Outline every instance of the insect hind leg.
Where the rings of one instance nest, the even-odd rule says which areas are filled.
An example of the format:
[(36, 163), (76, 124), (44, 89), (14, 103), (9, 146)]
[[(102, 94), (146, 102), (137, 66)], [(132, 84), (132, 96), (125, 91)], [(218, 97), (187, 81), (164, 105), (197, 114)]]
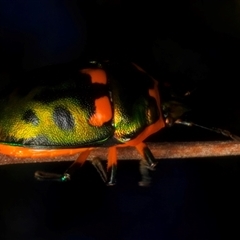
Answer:
[(87, 149), (79, 155), (79, 156), (66, 171), (62, 174), (51, 173), (40, 171), (36, 171), (34, 177), (38, 180), (43, 180), (56, 181), (65, 182), (71, 180), (71, 176), (78, 168), (78, 167), (82, 166), (84, 162), (85, 162), (91, 151), (90, 149)]

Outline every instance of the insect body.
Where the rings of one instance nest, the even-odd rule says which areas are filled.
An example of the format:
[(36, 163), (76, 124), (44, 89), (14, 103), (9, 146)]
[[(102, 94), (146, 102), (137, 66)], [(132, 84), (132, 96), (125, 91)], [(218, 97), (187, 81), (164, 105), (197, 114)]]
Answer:
[[(160, 98), (156, 81), (135, 64), (125, 64), (107, 63), (101, 64), (93, 63), (88, 66), (79, 70), (64, 71), (60, 73), (53, 70), (38, 75), (25, 85), (21, 83), (14, 89), (6, 84), (0, 94), (0, 153), (21, 157), (49, 157), (79, 153), (81, 153), (75, 163), (82, 164), (87, 158), (93, 148), (104, 146), (109, 147), (108, 158), (108, 168), (112, 169), (110, 184), (114, 184), (117, 162), (116, 147), (135, 146), (150, 169), (155, 166), (154, 156), (143, 142), (147, 137), (158, 131), (165, 126), (160, 104)], [(71, 167), (60, 177), (64, 180), (68, 180), (71, 171)]]

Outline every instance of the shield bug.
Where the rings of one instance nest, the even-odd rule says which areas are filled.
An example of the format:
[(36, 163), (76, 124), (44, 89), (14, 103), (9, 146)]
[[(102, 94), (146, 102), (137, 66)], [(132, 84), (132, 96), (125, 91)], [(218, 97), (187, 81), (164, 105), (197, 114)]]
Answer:
[[(108, 169), (112, 169), (109, 184), (114, 184), (116, 171), (117, 159), (117, 147), (135, 146), (150, 169), (155, 167), (156, 163), (151, 152), (144, 142), (145, 139), (165, 126), (158, 89), (158, 83), (135, 63), (121, 64), (108, 62), (100, 64), (92, 61), (87, 67), (64, 72), (60, 74), (53, 71), (47, 74), (41, 74), (22, 85), (20, 81), (13, 90), (11, 86), (4, 86), (1, 92), (0, 135), (0, 152), (4, 154), (19, 157), (49, 157), (79, 153), (81, 153), (75, 163), (82, 164), (87, 158), (92, 149), (103, 146), (108, 147)], [(70, 178), (70, 168), (60, 178), (64, 181)], [(50, 175), (37, 172), (37, 178), (48, 178)], [(96, 167), (105, 175), (97, 160)]]
[[(158, 82), (137, 65), (133, 63), (115, 63), (107, 62), (99, 63), (94, 61), (79, 69), (73, 68), (62, 71), (51, 68), (26, 78), (26, 81), (17, 81), (13, 89), (12, 85), (5, 84), (1, 91), (0, 98), (0, 153), (18, 157), (29, 157), (33, 158), (50, 157), (80, 153), (79, 158), (61, 175), (37, 171), (34, 176), (38, 179), (55, 179), (63, 181), (69, 180), (72, 172), (77, 165), (82, 165), (87, 159), (93, 148), (108, 147), (108, 164), (107, 168), (111, 170), (110, 180), (108, 182), (105, 170), (99, 159), (95, 158), (92, 162), (103, 178), (110, 185), (115, 184), (117, 161), (117, 148), (131, 146), (135, 147), (142, 157), (142, 171), (143, 177), (141, 185), (149, 185), (147, 169), (154, 169), (156, 162), (152, 153), (144, 142), (146, 138), (165, 127), (169, 120), (165, 121), (162, 109), (158, 86)], [(176, 123), (185, 123), (179, 121)]]

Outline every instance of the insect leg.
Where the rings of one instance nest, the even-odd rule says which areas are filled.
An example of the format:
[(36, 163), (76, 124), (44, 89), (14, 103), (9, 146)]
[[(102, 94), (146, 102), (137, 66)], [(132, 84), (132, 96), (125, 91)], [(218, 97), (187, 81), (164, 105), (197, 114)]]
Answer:
[[(62, 174), (52, 173), (41, 171), (36, 171), (34, 175), (34, 177), (38, 180), (47, 181), (45, 180), (54, 181), (61, 181), (63, 176)], [(66, 174), (65, 178), (69, 177)], [(70, 176), (69, 179), (70, 181)]]
[(92, 150), (88, 149), (86, 150), (80, 154), (76, 161), (74, 161), (72, 165), (62, 174), (50, 173), (46, 172), (38, 171), (35, 172), (35, 178), (38, 180), (46, 180), (57, 181), (61, 181), (63, 182), (71, 180), (71, 176), (73, 173), (78, 167), (83, 165), (91, 151)]
[(157, 165), (157, 163), (152, 153), (148, 147), (147, 147), (145, 143), (141, 143), (137, 145), (136, 148), (141, 155), (142, 155), (143, 159), (147, 162), (147, 166), (150, 170), (154, 170), (156, 165)]
[(139, 186), (145, 187), (150, 186), (151, 182), (151, 177), (149, 173), (149, 169), (147, 165), (148, 165), (144, 159), (143, 158), (140, 162), (140, 167), (141, 181), (139, 181)]
[(145, 143), (141, 143), (137, 145), (136, 148), (143, 158), (142, 159), (140, 162), (140, 171), (142, 179), (139, 183), (140, 186), (149, 186), (151, 182), (151, 178), (149, 174), (149, 170), (155, 170), (155, 167), (157, 163), (152, 153)]
[(95, 167), (103, 181), (106, 183), (107, 181), (107, 174), (103, 166), (100, 158), (96, 157), (94, 157), (93, 160), (91, 160), (92, 165)]
[(116, 184), (116, 180), (117, 164), (117, 154), (116, 147), (110, 147), (108, 150), (108, 164), (107, 168), (112, 170), (111, 171), (110, 180), (108, 184), (110, 186), (112, 186)]
[[(81, 167), (86, 160), (89, 155), (91, 151), (91, 150), (88, 149), (86, 150), (80, 154), (78, 158), (72, 163), (68, 169), (64, 172), (62, 181), (65, 181), (70, 180), (70, 176), (76, 171), (78, 167)], [(66, 176), (66, 180), (65, 178)]]

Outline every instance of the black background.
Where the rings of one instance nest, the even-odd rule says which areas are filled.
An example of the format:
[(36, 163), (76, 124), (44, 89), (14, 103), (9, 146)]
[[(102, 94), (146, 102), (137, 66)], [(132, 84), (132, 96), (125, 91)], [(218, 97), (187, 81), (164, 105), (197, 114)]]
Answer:
[[(26, 1), (0, 0), (0, 41), (1, 77), (4, 82), (9, 74), (17, 77), (19, 73), (55, 64), (81, 61), (85, 59), (122, 59), (136, 62), (153, 76), (159, 80), (162, 87), (166, 81), (172, 91), (181, 97), (186, 91), (196, 89), (186, 100), (193, 110), (188, 117), (196, 122), (211, 126), (225, 128), (239, 135), (240, 129), (239, 123), (240, 117), (238, 95), (239, 68), (240, 6), (238, 1), (195, 0), (191, 1), (130, 1), (92, 1)], [(95, 171), (88, 163), (83, 167), (70, 183), (37, 182), (33, 178), (34, 171), (41, 170), (62, 172), (68, 167), (68, 163), (35, 164), (7, 166), (1, 166), (0, 171), (0, 233), (1, 239), (153, 239), (239, 239), (239, 210), (239, 157), (225, 158), (174, 160), (160, 160), (157, 171), (153, 173), (153, 186), (147, 189), (138, 187), (138, 161), (119, 162), (117, 187), (106, 188)], [(226, 139), (208, 132), (184, 127), (176, 127), (159, 132), (155, 139), (163, 141), (170, 141)], [(168, 95), (169, 89), (160, 88), (163, 98)]]

